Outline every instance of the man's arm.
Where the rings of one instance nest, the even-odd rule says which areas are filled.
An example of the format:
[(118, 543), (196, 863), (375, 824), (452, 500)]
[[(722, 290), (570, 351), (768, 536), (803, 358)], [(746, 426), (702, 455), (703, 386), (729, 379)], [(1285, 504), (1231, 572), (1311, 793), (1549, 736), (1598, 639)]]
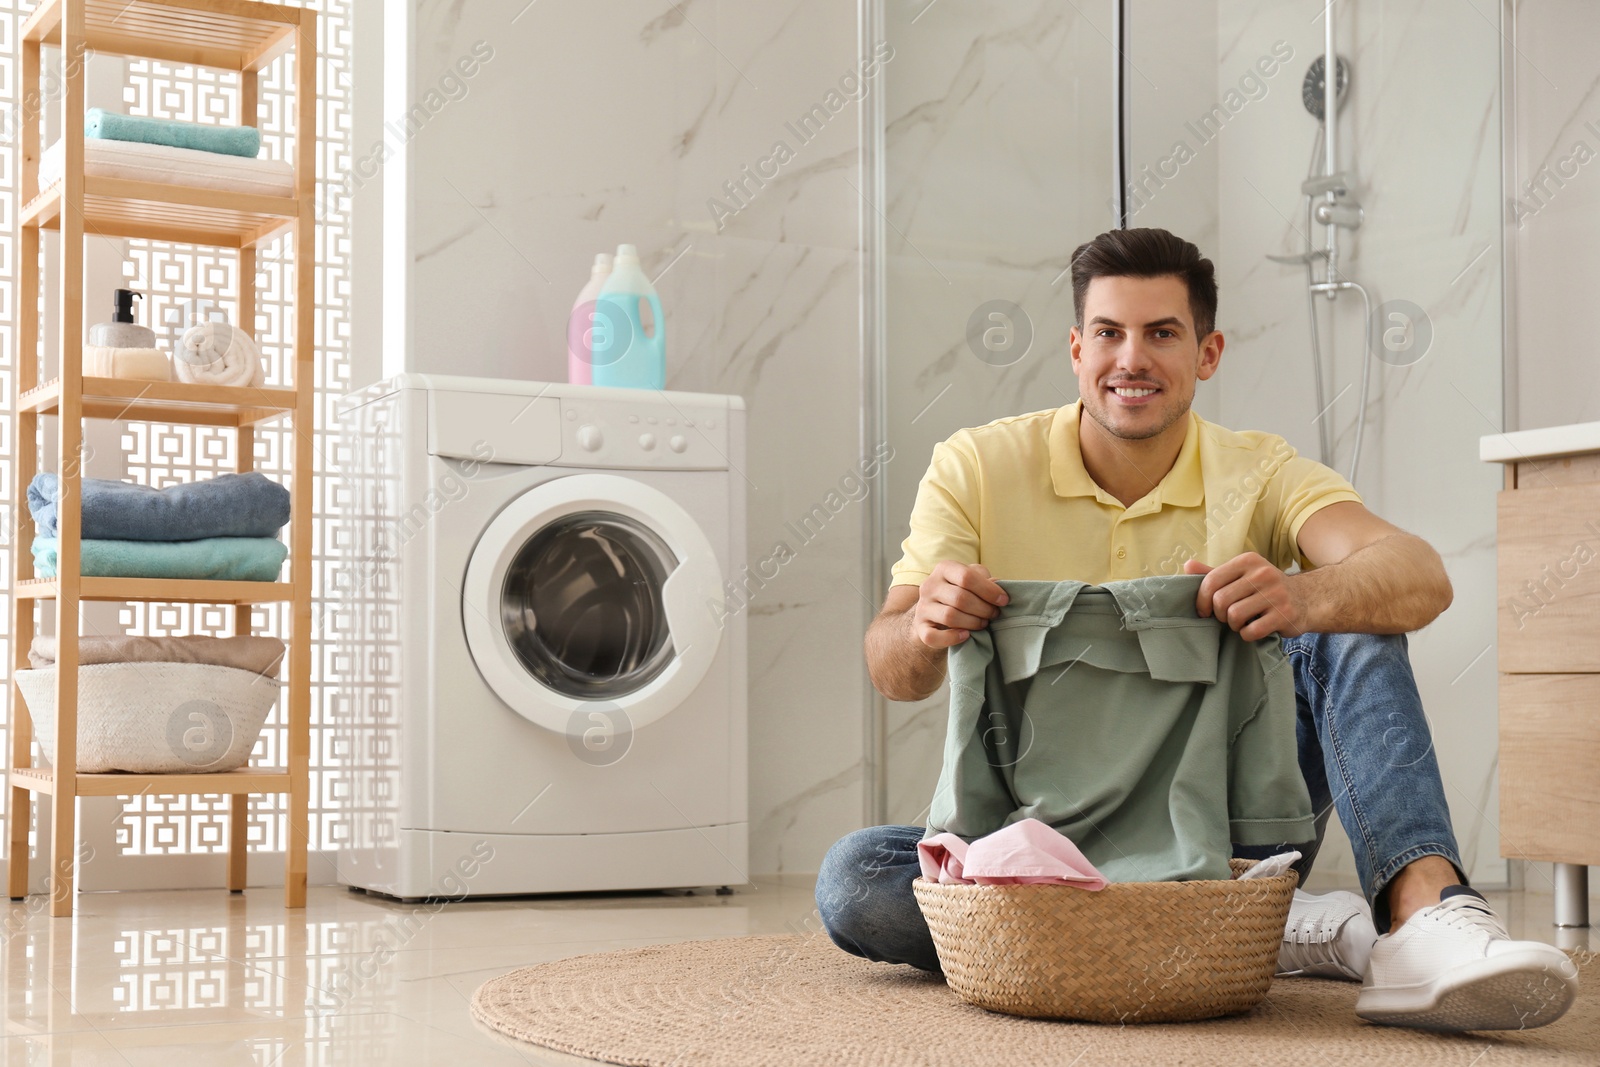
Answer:
[(1320, 509), (1304, 522), (1297, 538), (1300, 550), (1316, 567), (1290, 576), (1256, 553), (1246, 553), (1212, 569), (1193, 559), (1185, 565), (1186, 573), (1206, 573), (1196, 600), (1201, 616), (1217, 616), (1246, 639), (1255, 640), (1274, 633), (1289, 637), (1309, 632), (1406, 633), (1427, 625), (1448, 607), (1454, 595), (1440, 556), (1427, 542), (1388, 523), (1355, 501), (1341, 501)]
[(967, 640), (971, 630), (985, 627), (1009, 599), (983, 567), (942, 560), (920, 587), (905, 585), (891, 587), (882, 610), (869, 627), (864, 644), (869, 673), (875, 687), (888, 699), (899, 701), (923, 700), (939, 688), (946, 674), (946, 649)]
[(1439, 553), (1423, 539), (1404, 531), (1371, 513), (1360, 503), (1344, 500), (1321, 509), (1304, 521), (1297, 540), (1302, 553), (1316, 565), (1314, 569), (1289, 577), (1304, 598), (1308, 632), (1405, 633), (1425, 627), (1446, 610), (1453, 600), (1453, 588)]

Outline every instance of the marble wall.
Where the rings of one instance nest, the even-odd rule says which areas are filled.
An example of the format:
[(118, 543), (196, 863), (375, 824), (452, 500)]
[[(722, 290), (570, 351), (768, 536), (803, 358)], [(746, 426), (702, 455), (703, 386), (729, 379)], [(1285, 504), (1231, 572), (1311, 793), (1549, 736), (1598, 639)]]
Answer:
[[(403, 63), (387, 62), (384, 117), (356, 139), (393, 145), (356, 197), (403, 179), (402, 210), (383, 225), (403, 286), (383, 292), (384, 345), (367, 360), (372, 377), (399, 369), (540, 379), (564, 378), (562, 326), (594, 252), (637, 243), (667, 307), (670, 388), (740, 393), (750, 407), (749, 548), (754, 561), (861, 462), (861, 222), (880, 219), (886, 243), (887, 439), (895, 452), (881, 483), (889, 524), (880, 545), (862, 541), (865, 510), (844, 512), (756, 597), (751, 614), (752, 870), (813, 871), (828, 843), (864, 818), (862, 627), (884, 592), (862, 586), (868, 550), (893, 560), (932, 445), (958, 428), (1075, 399), (1066, 341), (1073, 315), (1065, 267), (1072, 248), (1110, 225), (1111, 4), (883, 1), (879, 66), (862, 80), (855, 3), (809, 0), (775, 5), (619, 0), (600, 15), (578, 4), (408, 2), (388, 8), (386, 39), (404, 41)], [(1385, 300), (1406, 299), (1426, 309), (1435, 334), (1428, 355), (1409, 365), (1375, 364), (1359, 487), (1375, 510), (1440, 547), (1456, 585), (1456, 606), (1412, 643), (1462, 841), (1475, 880), (1501, 880), (1494, 831), (1493, 499), (1499, 472), (1476, 463), (1476, 438), (1501, 420), (1497, 26), (1445, 0), (1375, 0), (1333, 9), (1356, 74), (1343, 122), (1368, 219), (1348, 246), (1347, 271)], [(1321, 43), (1321, 0), (1206, 0), (1191, 4), (1135, 3), (1129, 30), (1132, 177), (1163, 175), (1134, 192), (1134, 224), (1166, 226), (1194, 238), (1220, 265), (1224, 371), (1198, 394), (1198, 410), (1227, 424), (1275, 431), (1316, 454), (1303, 273), (1263, 257), (1298, 250), (1299, 193), (1316, 125), (1299, 103), (1299, 79)], [(944, 699), (888, 707), (889, 818), (920, 820), (938, 770)], [(885, 200), (868, 204), (858, 171), (862, 135), (852, 100), (862, 89), (883, 94)], [(1321, 313), (1337, 393), (1359, 375), (1360, 308), (1348, 297)], [(967, 341), (975, 311), (1001, 300), (1015, 348)], [(1556, 243), (1561, 212), (1584, 210), (1583, 174), (1528, 225)], [(1330, 409), (1344, 465), (1352, 445), (1354, 389)], [(1187, 128), (1233, 92), (1242, 103), (1212, 132)], [(1318, 869), (1348, 881), (1349, 849), (1333, 841)], [(416, 130), (393, 123), (417, 100), (439, 103)], [(477, 55), (470, 79), (449, 74)], [(1179, 139), (1193, 151), (1174, 164)]]
[[(1111, 226), (1111, 61), (1106, 49), (1110, 5), (1064, 5), (1038, 0), (1022, 3), (987, 0), (957, 4), (885, 3), (885, 30), (897, 53), (885, 72), (886, 306), (887, 433), (897, 456), (887, 472), (887, 526), (881, 548), (889, 565), (899, 557), (911, 507), (934, 445), (960, 428), (1069, 402), (1078, 396), (1067, 346), (1074, 315), (1067, 258), (1079, 242)], [(948, 696), (943, 687), (924, 702), (887, 704), (888, 820), (915, 824), (923, 819), (939, 768)], [(993, 326), (989, 344), (967, 340), (976, 317), (978, 334)]]
[[(407, 185), (382, 234), (398, 284), (385, 287), (383, 364), (368, 379), (399, 370), (565, 381), (565, 323), (595, 253), (635, 243), (666, 309), (669, 389), (739, 394), (748, 407), (748, 540), (752, 563), (786, 539), (795, 556), (750, 602), (750, 841), (753, 873), (815, 870), (828, 843), (862, 823), (864, 671), (859, 641), (872, 605), (861, 586), (862, 505), (853, 503), (807, 544), (786, 529), (860, 468), (858, 97), (879, 88), (879, 72), (862, 79), (854, 2), (807, 0), (775, 5), (693, 0), (618, 0), (602, 5), (495, 0), (469, 4), (414, 0), (387, 7), (386, 129), (371, 132), (398, 150), (372, 180)], [(427, 120), (405, 124), (403, 113), (420, 102)], [(370, 240), (357, 240), (369, 267), (375, 253)]]
[[(1432, 330), (1431, 347), (1373, 359), (1362, 459), (1354, 482), (1372, 511), (1431, 542), (1442, 554), (1454, 585), (1455, 603), (1440, 619), (1410, 637), (1412, 656), (1467, 872), (1475, 881), (1504, 882), (1507, 870), (1498, 853), (1496, 766), (1495, 584), (1495, 499), (1502, 471), (1477, 462), (1478, 437), (1501, 429), (1501, 225), (1498, 138), (1500, 37), (1495, 23), (1448, 0), (1386, 0), (1333, 6), (1339, 51), (1352, 65), (1349, 94), (1340, 117), (1340, 168), (1354, 172), (1366, 220), (1353, 235), (1344, 231), (1341, 274), (1368, 287), (1384, 329), (1397, 300), (1421, 307)], [(1219, 379), (1223, 422), (1278, 432), (1307, 455), (1318, 455), (1303, 268), (1268, 262), (1265, 254), (1297, 254), (1303, 249), (1302, 183), (1318, 126), (1299, 100), (1300, 79), (1323, 42), (1322, 0), (1219, 0), (1219, 91), (1238, 80), (1238, 72), (1282, 44), (1294, 53), (1265, 96), (1236, 115), (1219, 139), (1221, 327), (1230, 340)], [(1348, 472), (1360, 408), (1364, 318), (1360, 300), (1348, 292), (1320, 312), (1337, 467)], [(1318, 868), (1327, 876), (1354, 876), (1353, 862), (1340, 835), (1332, 831)]]
[(1600, 90), (1593, 45), (1600, 37), (1600, 6), (1580, 0), (1518, 0), (1512, 34), (1516, 47), (1506, 58), (1514, 77), (1515, 109), (1506, 195), (1514, 262), (1512, 356), (1516, 370), (1514, 421), (1507, 429), (1526, 429), (1600, 420), (1600, 363), (1588, 349), (1580, 319), (1600, 278)]
[[(1500, 472), (1476, 462), (1478, 436), (1501, 428), (1498, 26), (1445, 0), (1384, 0), (1334, 6), (1341, 49), (1356, 71), (1342, 119), (1342, 165), (1358, 174), (1366, 224), (1345, 242), (1345, 274), (1367, 285), (1377, 301), (1407, 300), (1425, 310), (1434, 336), (1421, 359), (1373, 362), (1358, 487), (1375, 512), (1431, 541), (1444, 555), (1457, 595), (1450, 611), (1410, 641), (1469, 875), (1477, 882), (1504, 881), (1495, 828), (1494, 499)], [(1053, 285), (1072, 248), (1109, 222), (1109, 85), (1109, 4), (1056, 10), (1029, 5), (934, 7), (903, 29), (920, 53), (937, 49), (957, 69), (903, 62), (889, 72), (887, 153), (892, 229), (889, 304), (890, 427), (906, 465), (890, 474), (888, 559), (895, 559), (917, 480), (933, 443), (958, 427), (1065, 402), (1077, 396), (1064, 350), (1073, 311), (1065, 279)], [(1218, 265), (1225, 349), (1222, 370), (1196, 397), (1200, 414), (1232, 426), (1279, 432), (1309, 456), (1318, 454), (1304, 272), (1264, 258), (1302, 251), (1301, 193), (1318, 125), (1300, 103), (1301, 78), (1322, 45), (1322, 0), (1208, 0), (1192, 4), (1134, 4), (1128, 31), (1132, 224), (1168, 227), (1195, 240)], [(891, 817), (919, 819), (936, 777), (943, 729), (943, 694), (920, 705), (890, 705)], [(1358, 405), (1363, 322), (1359, 299), (1348, 293), (1321, 320), (1338, 467), (1348, 470)], [(963, 339), (963, 321), (976, 303), (994, 297), (1019, 303), (1036, 325), (1035, 349), (1014, 365), (996, 369), (973, 357)], [(1327, 881), (1353, 882), (1353, 859), (1335, 821), (1317, 869)]]

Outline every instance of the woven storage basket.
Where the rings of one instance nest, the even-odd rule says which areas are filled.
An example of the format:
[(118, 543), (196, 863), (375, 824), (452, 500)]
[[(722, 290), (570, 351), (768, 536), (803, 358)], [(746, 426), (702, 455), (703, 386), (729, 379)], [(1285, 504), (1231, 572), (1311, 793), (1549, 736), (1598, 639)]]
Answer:
[[(1108, 1022), (1150, 1022), (1204, 1019), (1248, 1010), (1264, 998), (1274, 974), (1281, 939), (1298, 876), (1292, 869), (1279, 877), (1261, 879), (1114, 883), (1097, 892), (1062, 885), (941, 885), (918, 877), (912, 887), (927, 921), (949, 986), (964, 1000), (989, 1010), (1022, 1016)], [(1234, 879), (1253, 861), (1231, 860)]]
[[(246, 763), (281, 687), (278, 680), (241, 669), (196, 663), (133, 662), (84, 665), (78, 668), (78, 772), (195, 773), (233, 771)], [(33, 718), (35, 734), (48, 761), (55, 766), (54, 744), (56, 668), (15, 671), (14, 678)]]

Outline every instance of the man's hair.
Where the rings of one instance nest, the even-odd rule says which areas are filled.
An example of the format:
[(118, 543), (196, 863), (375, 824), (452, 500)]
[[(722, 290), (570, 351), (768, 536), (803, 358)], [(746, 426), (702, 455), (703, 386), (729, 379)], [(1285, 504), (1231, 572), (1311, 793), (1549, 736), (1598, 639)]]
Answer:
[(1083, 328), (1085, 299), (1091, 281), (1098, 277), (1176, 277), (1187, 286), (1197, 342), (1214, 330), (1218, 297), (1214, 266), (1194, 244), (1158, 227), (1109, 230), (1077, 248), (1070, 259), (1077, 326)]

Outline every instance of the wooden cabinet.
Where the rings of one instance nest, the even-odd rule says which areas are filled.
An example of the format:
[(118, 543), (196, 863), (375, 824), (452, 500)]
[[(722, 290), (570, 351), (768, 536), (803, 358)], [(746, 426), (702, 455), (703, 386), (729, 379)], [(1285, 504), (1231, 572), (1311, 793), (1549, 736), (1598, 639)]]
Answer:
[(1600, 865), (1600, 423), (1495, 435), (1482, 439), (1480, 458), (1505, 465), (1507, 486), (1498, 497), (1497, 582), (1497, 644), (1499, 676), (1499, 834), (1503, 857), (1556, 863), (1557, 921), (1559, 925), (1586, 925), (1587, 865)]

